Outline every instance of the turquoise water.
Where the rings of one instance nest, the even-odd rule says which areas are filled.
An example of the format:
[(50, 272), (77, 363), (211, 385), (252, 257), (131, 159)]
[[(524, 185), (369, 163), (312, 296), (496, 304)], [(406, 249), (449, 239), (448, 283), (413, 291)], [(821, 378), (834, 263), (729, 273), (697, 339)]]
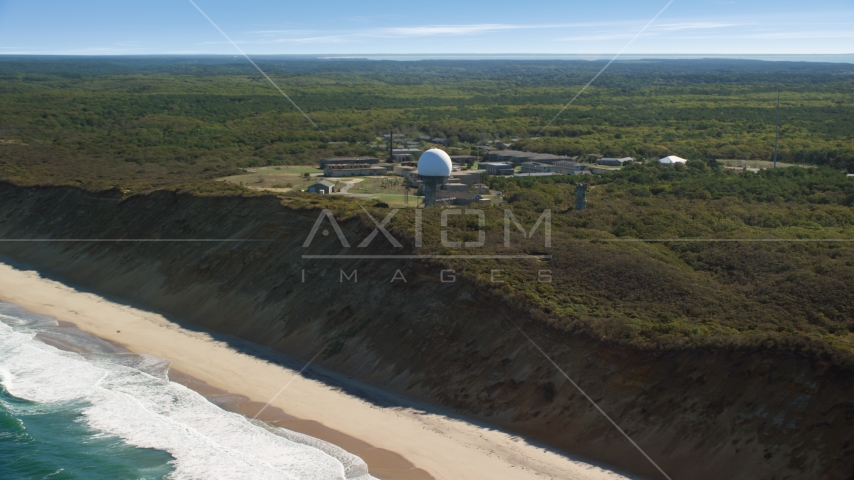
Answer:
[(71, 404), (46, 406), (14, 398), (0, 385), (0, 477), (5, 480), (28, 479), (159, 479), (170, 475), (174, 469), (169, 463), (174, 459), (166, 452), (129, 446), (117, 437), (103, 434), (88, 427), (81, 420), (83, 406)]
[(373, 480), (361, 458), (319, 440), (248, 419), (221, 409), (199, 394), (168, 379), (169, 361), (128, 351), (73, 328), (60, 326), (55, 318), (34, 314), (11, 304), (0, 302), (0, 480), (15, 479), (204, 479)]

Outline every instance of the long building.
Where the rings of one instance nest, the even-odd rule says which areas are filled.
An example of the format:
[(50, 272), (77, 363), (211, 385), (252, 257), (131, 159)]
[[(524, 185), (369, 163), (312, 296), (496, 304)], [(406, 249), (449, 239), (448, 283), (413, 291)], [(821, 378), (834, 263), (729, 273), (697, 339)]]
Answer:
[(576, 158), (565, 156), (532, 152), (527, 152), (512, 150), (492, 150), (487, 153), (487, 157), (490, 162), (509, 162), (516, 166), (526, 162), (535, 162), (545, 164), (552, 164), (558, 161), (572, 161)]
[(622, 166), (627, 163), (633, 162), (636, 160), (631, 157), (625, 157), (621, 158), (601, 158), (596, 161), (596, 165), (611, 166)]
[(582, 174), (586, 174), (590, 173), (590, 172), (587, 166), (578, 162), (569, 160), (567, 161), (558, 161), (554, 163), (554, 171), (558, 173), (565, 174), (572, 174), (577, 175)]
[(336, 165), (351, 164), (362, 164), (375, 165), (380, 163), (379, 159), (375, 157), (369, 157), (334, 157), (324, 158), (319, 161), (319, 165), (320, 169), (325, 169), (327, 165), (336, 164)]
[(508, 163), (492, 163), (488, 162), (486, 163), (481, 163), (477, 166), (486, 170), (487, 174), (492, 175), (511, 175), (515, 174), (513, 165)]
[(371, 176), (386, 175), (389, 171), (384, 167), (363, 163), (362, 164), (354, 163), (350, 164), (327, 164), (324, 168), (324, 177), (339, 177), (362, 176)]
[(534, 162), (525, 162), (521, 164), (521, 173), (546, 173), (555, 172), (555, 165), (546, 163)]

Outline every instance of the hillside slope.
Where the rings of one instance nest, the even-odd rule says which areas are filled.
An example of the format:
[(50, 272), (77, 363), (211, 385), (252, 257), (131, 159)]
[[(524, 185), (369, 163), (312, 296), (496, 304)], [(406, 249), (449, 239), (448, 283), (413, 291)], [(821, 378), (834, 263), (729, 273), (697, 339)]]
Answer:
[[(323, 350), (319, 364), (413, 398), (422, 399), (584, 457), (608, 463), (649, 478), (660, 478), (647, 462), (513, 327), (518, 324), (674, 478), (713, 479), (853, 478), (854, 472), (854, 372), (851, 367), (772, 347), (641, 350), (567, 333), (529, 315), (525, 305), (510, 305), (488, 287), (461, 279), (454, 283), (439, 282), (441, 266), (416, 260), (310, 260), (303, 258), (303, 244), (320, 211), (287, 207), (274, 197), (199, 197), (163, 191), (123, 198), (120, 192), (93, 193), (67, 187), (22, 187), (0, 184), (0, 238), (161, 238), (256, 239), (252, 242), (0, 242), (0, 254), (81, 286), (200, 325), (262, 344), (306, 360)], [(316, 236), (311, 254), (338, 254), (342, 250), (335, 235)], [(358, 219), (340, 223), (347, 238), (363, 238), (369, 232)], [(381, 242), (374, 242), (368, 253), (387, 254)], [(408, 281), (391, 282), (399, 269)], [(357, 282), (340, 276), (357, 270)]]

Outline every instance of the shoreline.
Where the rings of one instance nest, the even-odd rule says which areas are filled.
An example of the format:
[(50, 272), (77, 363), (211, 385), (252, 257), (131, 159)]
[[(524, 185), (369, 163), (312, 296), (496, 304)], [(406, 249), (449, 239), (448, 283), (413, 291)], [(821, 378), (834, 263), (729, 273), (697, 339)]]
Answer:
[[(413, 479), (446, 478), (463, 479), (498, 478), (509, 479), (564, 478), (597, 480), (627, 477), (589, 463), (578, 461), (544, 447), (531, 444), (512, 434), (444, 415), (368, 385), (350, 381), (357, 390), (387, 401), (375, 402), (346, 393), (340, 388), (298, 374), (298, 370), (245, 353), (201, 330), (189, 330), (159, 315), (107, 300), (97, 295), (78, 291), (64, 284), (40, 276), (37, 272), (20, 270), (0, 262), (0, 299), (34, 312), (53, 316), (61, 321), (73, 323), (81, 330), (136, 353), (145, 353), (171, 362), (170, 379), (202, 393), (206, 398), (229, 397), (237, 412), (251, 417), (288, 382), (293, 382), (264, 412), (261, 419), (277, 426), (323, 440), (362, 458), (369, 466), (370, 474), (382, 479)], [(322, 376), (336, 376), (325, 371)]]
[(240, 414), (251, 419), (264, 407), (263, 413), (257, 419), (274, 426), (312, 437), (338, 447), (361, 458), (368, 466), (371, 475), (382, 480), (431, 480), (436, 478), (393, 451), (375, 447), (361, 440), (328, 427), (316, 421), (300, 419), (286, 413), (279, 407), (269, 406), (264, 408), (265, 404), (238, 393), (230, 393), (170, 367), (168, 374), (170, 381), (180, 384), (198, 393), (219, 407), (227, 411)]
[[(263, 407), (263, 412), (257, 419), (270, 425), (312, 437), (342, 449), (361, 458), (367, 464), (372, 475), (381, 480), (436, 480), (433, 476), (417, 467), (397, 453), (375, 447), (358, 439), (335, 430), (315, 421), (303, 420), (288, 414), (278, 407), (267, 406), (238, 393), (230, 393), (180, 371), (170, 367), (167, 374), (169, 380), (196, 392), (213, 404), (226, 411), (242, 415), (248, 419), (253, 419)], [(57, 319), (59, 328), (70, 329), (82, 332), (110, 345), (117, 352), (135, 353), (121, 345), (109, 341), (80, 329), (72, 322)], [(61, 350), (77, 353), (88, 353), (52, 339), (36, 335), (35, 339)]]

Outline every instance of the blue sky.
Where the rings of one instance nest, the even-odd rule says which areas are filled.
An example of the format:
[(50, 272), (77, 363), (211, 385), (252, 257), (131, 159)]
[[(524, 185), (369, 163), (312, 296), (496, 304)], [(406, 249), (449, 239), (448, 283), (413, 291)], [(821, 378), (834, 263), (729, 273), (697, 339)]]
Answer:
[[(249, 54), (428, 54), (432, 53), (521, 54), (601, 54), (618, 52), (667, 4), (667, 0), (531, 1), (436, 0), (432, 2), (311, 0), (294, 1), (252, 0), (195, 0), (199, 6)], [(232, 54), (236, 51), (187, 0), (0, 0), (0, 54)], [(677, 0), (626, 50), (626, 54), (854, 54), (854, 0), (804, 1), (777, 0)]]

